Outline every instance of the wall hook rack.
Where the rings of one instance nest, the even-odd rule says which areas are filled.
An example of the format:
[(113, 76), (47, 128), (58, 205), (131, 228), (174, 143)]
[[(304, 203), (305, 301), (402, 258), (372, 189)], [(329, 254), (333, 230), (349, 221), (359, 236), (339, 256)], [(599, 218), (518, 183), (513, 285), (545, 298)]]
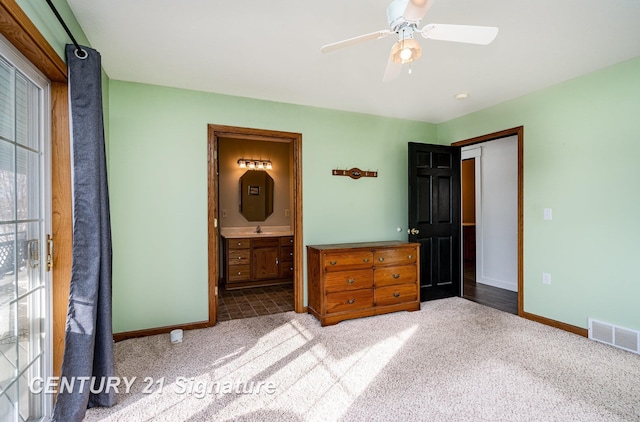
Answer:
[(378, 177), (378, 171), (364, 171), (357, 168), (352, 168), (347, 170), (336, 169), (332, 170), (332, 175), (337, 176), (348, 176), (354, 179), (358, 179), (362, 177)]

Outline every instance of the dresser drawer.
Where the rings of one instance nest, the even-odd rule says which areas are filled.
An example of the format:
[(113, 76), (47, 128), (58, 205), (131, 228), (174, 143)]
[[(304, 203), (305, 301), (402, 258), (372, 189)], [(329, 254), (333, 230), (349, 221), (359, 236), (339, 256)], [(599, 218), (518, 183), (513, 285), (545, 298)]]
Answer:
[(412, 302), (417, 300), (417, 283), (412, 283), (410, 284), (403, 284), (381, 287), (375, 289), (375, 302), (376, 306), (382, 306), (398, 304), (408, 302)]
[(376, 287), (409, 283), (416, 283), (417, 271), (416, 265), (404, 265), (402, 266), (385, 267), (375, 268), (374, 273), (374, 283)]
[(254, 238), (251, 240), (251, 244), (252, 248), (256, 248), (267, 247), (277, 248), (279, 246), (279, 242), (278, 238)]
[(250, 279), (250, 265), (239, 265), (235, 266), (229, 266), (229, 273), (227, 277), (228, 281), (244, 281)]
[(377, 250), (374, 255), (374, 262), (376, 266), (387, 265), (402, 265), (414, 263), (416, 262), (416, 248), (400, 248), (398, 249), (389, 249)]
[(326, 296), (326, 313), (333, 313), (358, 310), (359, 309), (371, 308), (373, 305), (373, 289), (362, 289), (360, 290), (347, 291), (328, 294)]
[(372, 268), (373, 254), (371, 251), (346, 251), (344, 252), (329, 252), (324, 254), (324, 262), (325, 270), (328, 271), (341, 270), (347, 268)]
[(239, 249), (237, 250), (230, 250), (228, 253), (228, 262), (230, 266), (243, 265), (250, 265), (250, 249)]
[(351, 290), (365, 289), (369, 289), (373, 287), (373, 272), (370, 268), (365, 270), (351, 270), (327, 273), (325, 279), (325, 291), (328, 293)]
[(229, 250), (238, 249), (249, 249), (250, 247), (250, 239), (246, 238), (248, 239), (228, 239), (228, 248)]

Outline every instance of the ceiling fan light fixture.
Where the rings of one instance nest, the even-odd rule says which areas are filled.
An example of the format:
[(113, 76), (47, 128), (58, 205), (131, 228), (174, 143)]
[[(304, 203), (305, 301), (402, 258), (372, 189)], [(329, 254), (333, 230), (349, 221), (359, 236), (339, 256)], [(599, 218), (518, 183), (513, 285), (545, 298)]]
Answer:
[(420, 44), (414, 39), (410, 38), (408, 39), (400, 40), (395, 43), (392, 49), (391, 55), (393, 62), (402, 64), (409, 63), (416, 60), (420, 57), (422, 52)]

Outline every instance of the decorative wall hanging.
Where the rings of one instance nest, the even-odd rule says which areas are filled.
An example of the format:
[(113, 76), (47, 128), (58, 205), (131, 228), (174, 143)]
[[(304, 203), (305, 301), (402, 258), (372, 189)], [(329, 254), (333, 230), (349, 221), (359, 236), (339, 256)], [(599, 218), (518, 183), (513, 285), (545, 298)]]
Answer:
[(344, 170), (336, 169), (332, 170), (332, 175), (337, 176), (348, 176), (354, 179), (358, 179), (362, 177), (377, 177), (378, 173), (377, 171), (364, 171), (357, 168), (353, 168), (348, 170)]

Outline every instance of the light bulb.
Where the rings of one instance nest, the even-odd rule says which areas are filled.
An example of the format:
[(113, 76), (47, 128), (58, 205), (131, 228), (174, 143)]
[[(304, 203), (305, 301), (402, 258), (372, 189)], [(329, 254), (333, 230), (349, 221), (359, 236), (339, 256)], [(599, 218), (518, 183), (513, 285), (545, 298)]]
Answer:
[(400, 55), (401, 59), (404, 61), (405, 61), (409, 60), (412, 56), (412, 50), (409, 48), (405, 48), (401, 50)]

